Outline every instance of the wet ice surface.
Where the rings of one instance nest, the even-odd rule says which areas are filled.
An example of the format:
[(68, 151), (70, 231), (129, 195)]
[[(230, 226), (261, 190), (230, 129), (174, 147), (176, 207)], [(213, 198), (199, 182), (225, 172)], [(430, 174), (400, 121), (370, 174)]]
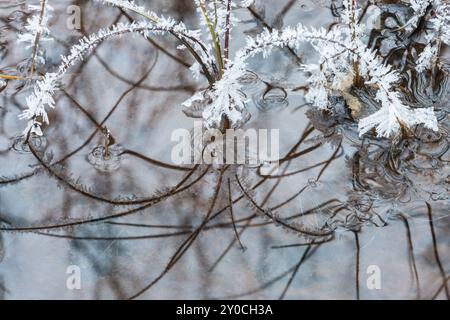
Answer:
[[(447, 277), (450, 271), (448, 207), (449, 203), (448, 99), (449, 79), (443, 76), (437, 89), (431, 92), (422, 79), (414, 79), (414, 95), (419, 103), (439, 108), (441, 132), (433, 133), (419, 129), (412, 138), (403, 140), (395, 150), (387, 142), (375, 139), (363, 141), (357, 136), (356, 127), (343, 113), (330, 117), (305, 106), (301, 91), (291, 89), (304, 85), (305, 79), (294, 67), (296, 58), (285, 50), (277, 50), (264, 61), (260, 56), (250, 61), (251, 72), (244, 80), (252, 117), (245, 128), (280, 129), (280, 154), (284, 156), (313, 124), (315, 128), (296, 152), (318, 145), (315, 149), (281, 167), (279, 174), (304, 171), (278, 179), (270, 179), (250, 195), (260, 203), (275, 185), (275, 189), (265, 204), (265, 208), (276, 207), (303, 189), (302, 193), (274, 213), (285, 218), (298, 215), (296, 219), (311, 228), (327, 224), (338, 227), (333, 240), (312, 248), (293, 246), (306, 240), (263, 219), (245, 198), (232, 207), (245, 251), (237, 244), (227, 209), (209, 223), (217, 227), (203, 230), (189, 249), (168, 273), (140, 298), (253, 298), (280, 298), (297, 265), (306, 251), (308, 259), (301, 265), (284, 297), (288, 299), (354, 299), (356, 295), (356, 261), (359, 256), (360, 297), (366, 299), (396, 299), (431, 298), (439, 291), (438, 298), (445, 298), (440, 270), (434, 253), (429, 214), (433, 216), (435, 235), (442, 267)], [(193, 120), (182, 112), (181, 103), (206, 83), (193, 81), (189, 70), (141, 38), (129, 36), (104, 43), (79, 66), (74, 67), (64, 81), (64, 92), (57, 94), (57, 107), (49, 113), (51, 125), (45, 129), (45, 137), (30, 140), (33, 150), (18, 137), (26, 124), (16, 119), (32, 87), (27, 86), (17, 94), (10, 88), (2, 94), (0, 108), (0, 217), (5, 226), (44, 226), (89, 220), (139, 208), (146, 204), (126, 205), (126, 201), (135, 201), (164, 194), (184, 177), (187, 172), (157, 166), (144, 157), (171, 164), (171, 150), (175, 143), (169, 140), (174, 129), (193, 127)], [(7, 299), (47, 298), (54, 299), (129, 298), (159, 276), (177, 249), (206, 216), (220, 172), (200, 166), (190, 181), (207, 171), (200, 181), (187, 190), (139, 211), (119, 218), (56, 229), (0, 233), (0, 296)], [(258, 1), (268, 23), (280, 27), (294, 24), (300, 20), (306, 25), (325, 26), (334, 19), (329, 10), (312, 1), (297, 1), (283, 18), (277, 15), (288, 2)], [(58, 64), (59, 56), (82, 34), (65, 28), (65, 1), (53, 2), (57, 13), (52, 25), (57, 40), (47, 47), (48, 68)], [(259, 181), (254, 169), (230, 168), (224, 175), (214, 213), (228, 204), (228, 177), (233, 198), (242, 194), (234, 172), (249, 186)], [(90, 33), (113, 23), (120, 15), (119, 10), (88, 4), (84, 7), (83, 32)], [(194, 12), (189, 1), (175, 1), (170, 5), (165, 1), (150, 4), (154, 10), (194, 24)], [(247, 11), (241, 10), (238, 14), (243, 21), (232, 37), (232, 51), (244, 44), (244, 34), (254, 34), (262, 30)], [(14, 43), (15, 30), (2, 30), (2, 36), (11, 41), (0, 67), (15, 66), (30, 53)], [(81, 268), (82, 288), (68, 291), (66, 269), (73, 264)], [(382, 290), (369, 290), (366, 284), (368, 266), (380, 267)], [(123, 98), (109, 117), (108, 113), (125, 92), (147, 73), (146, 81)], [(176, 42), (156, 37), (157, 42), (175, 54)], [(409, 248), (412, 243), (420, 290), (414, 275)], [(89, 112), (98, 124), (107, 118), (101, 131), (76, 104)], [(315, 53), (309, 50), (303, 58), (314, 59)], [(358, 231), (359, 251), (352, 231)], [(105, 126), (115, 142), (105, 136)], [(371, 102), (362, 92), (360, 100)], [(409, 230), (400, 214), (407, 218)], [(188, 62), (189, 56), (178, 53)]]

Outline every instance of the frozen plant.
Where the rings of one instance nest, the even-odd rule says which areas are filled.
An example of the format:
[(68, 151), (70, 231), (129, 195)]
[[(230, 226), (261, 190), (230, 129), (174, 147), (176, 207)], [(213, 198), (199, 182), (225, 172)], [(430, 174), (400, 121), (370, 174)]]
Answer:
[(237, 60), (225, 70), (220, 80), (216, 81), (211, 88), (203, 92), (198, 93), (183, 103), (183, 106), (187, 108), (194, 108), (199, 105), (207, 103), (202, 113), (205, 127), (209, 129), (214, 128), (225, 130), (229, 128), (237, 128), (241, 127), (248, 121), (250, 116), (246, 109), (245, 103), (247, 99), (241, 88), (239, 80), (245, 73), (245, 62)]
[[(196, 62), (193, 69), (204, 75), (210, 84), (206, 92), (197, 93), (183, 105), (189, 106), (197, 100), (207, 97), (210, 102), (205, 108), (203, 112), (204, 123), (207, 128), (229, 126), (233, 128), (240, 127), (249, 119), (249, 115), (245, 108), (245, 96), (240, 89), (238, 78), (244, 74), (244, 68), (240, 63), (233, 64), (229, 62), (229, 47), (233, 18), (231, 14), (232, 9), (237, 7), (231, 0), (217, 1), (194, 0), (202, 17), (202, 30), (189, 30), (184, 23), (158, 15), (128, 0), (94, 0), (137, 13), (146, 19), (128, 24), (118, 24), (109, 29), (102, 29), (98, 33), (84, 38), (71, 48), (69, 56), (62, 57), (62, 63), (56, 72), (46, 74), (43, 79), (38, 81), (31, 96), (27, 98), (27, 109), (22, 112), (19, 118), (29, 120), (24, 134), (34, 133), (41, 134), (40, 123), (48, 124), (47, 107), (54, 108), (55, 104), (53, 96), (59, 82), (68, 69), (86, 54), (104, 40), (127, 33), (138, 33), (148, 38), (151, 34), (166, 34), (171, 35), (181, 42), (181, 48), (189, 50)], [(208, 43), (202, 39), (202, 31), (207, 31)]]
[[(191, 113), (190, 108), (202, 108), (204, 124), (207, 129), (213, 128), (224, 129), (228, 127), (235, 128), (241, 127), (250, 118), (245, 106), (246, 99), (237, 80), (243, 75), (244, 67), (240, 65), (232, 66), (229, 60), (229, 51), (232, 27), (238, 21), (232, 14), (232, 10), (238, 8), (237, 4), (230, 0), (193, 0), (200, 18), (200, 29), (192, 31), (192, 37), (195, 41), (186, 39), (178, 49), (188, 49), (195, 59), (194, 63), (191, 68), (194, 78), (198, 78), (202, 73), (209, 82), (209, 88), (202, 92), (198, 92), (182, 104), (187, 114)], [(96, 0), (132, 11), (154, 22), (158, 22), (156, 15), (128, 0)], [(245, 1), (241, 3), (242, 7), (251, 5), (251, 1)]]
[(237, 60), (244, 60), (258, 53), (267, 56), (274, 47), (294, 47), (298, 49), (302, 42), (309, 42), (319, 54), (319, 60), (317, 64), (304, 65), (302, 70), (311, 73), (309, 80), (310, 88), (306, 96), (307, 101), (317, 107), (323, 109), (332, 108), (328, 98), (330, 94), (336, 94), (342, 96), (354, 111), (359, 111), (359, 102), (350, 93), (350, 88), (360, 82), (376, 91), (375, 99), (380, 103), (380, 109), (359, 121), (359, 132), (361, 136), (374, 128), (378, 137), (390, 137), (400, 132), (401, 127), (411, 128), (416, 125), (422, 124), (429, 129), (438, 130), (437, 120), (432, 108), (413, 109), (404, 103), (400, 92), (396, 91), (396, 85), (400, 80), (400, 74), (390, 66), (385, 64), (375, 51), (369, 50), (362, 40), (362, 28), (359, 24), (359, 11), (355, 0), (345, 0), (341, 24), (329, 30), (308, 28), (299, 23), (295, 28), (288, 27), (281, 31), (275, 30), (271, 32), (267, 31), (255, 38), (249, 38), (247, 47), (238, 53), (236, 57)]
[(426, 14), (428, 8), (432, 8), (433, 13), (428, 20), (430, 27), (430, 29), (425, 36), (426, 46), (417, 59), (416, 68), (417, 71), (421, 72), (432, 69), (433, 67), (437, 65), (441, 51), (441, 47), (443, 44), (450, 45), (450, 4), (448, 0), (411, 0), (411, 6), (414, 11), (414, 17), (409, 21), (413, 20), (413, 25), (416, 26), (418, 21)]
[(229, 49), (231, 32), (234, 21), (232, 9), (238, 7), (232, 0), (194, 0), (202, 21), (200, 30), (190, 30), (183, 23), (156, 14), (128, 0), (94, 0), (135, 12), (146, 19), (128, 24), (120, 24), (83, 39), (71, 49), (69, 56), (62, 59), (62, 64), (55, 73), (49, 73), (37, 83), (34, 92), (27, 100), (28, 109), (22, 113), (21, 118), (29, 120), (26, 133), (33, 129), (36, 134), (41, 132), (37, 127), (42, 123), (49, 124), (45, 107), (54, 107), (53, 95), (58, 82), (69, 67), (100, 43), (109, 38), (127, 33), (139, 33), (146, 37), (152, 34), (170, 34), (181, 42), (181, 48), (188, 50), (196, 61), (192, 69), (198, 75), (202, 74), (208, 80), (209, 86), (206, 90), (197, 93), (183, 103), (187, 114), (201, 110), (205, 128), (216, 128), (222, 130), (241, 127), (250, 117), (246, 109), (246, 97), (242, 90), (239, 80), (246, 72), (246, 60), (258, 53), (269, 54), (274, 47), (293, 47), (299, 49), (302, 42), (309, 42), (319, 54), (319, 61), (314, 64), (306, 64), (301, 67), (303, 71), (310, 73), (309, 83), (310, 88), (306, 96), (308, 102), (321, 109), (330, 109), (329, 95), (338, 95), (345, 99), (354, 116), (358, 115), (361, 108), (358, 98), (352, 95), (352, 89), (356, 86), (365, 86), (375, 91), (375, 98), (379, 103), (380, 109), (359, 121), (359, 131), (361, 136), (375, 128), (378, 137), (390, 137), (399, 133), (402, 128), (411, 128), (416, 125), (422, 124), (429, 129), (438, 130), (437, 121), (433, 108), (412, 108), (405, 104), (402, 95), (396, 88), (400, 78), (399, 73), (384, 63), (375, 51), (370, 50), (364, 42), (364, 28), (359, 23), (361, 12), (355, 0), (344, 0), (344, 9), (341, 16), (342, 21), (330, 30), (308, 28), (300, 24), (293, 28), (288, 27), (281, 31), (273, 30), (264, 32), (256, 38), (249, 38), (245, 48), (237, 52), (234, 59), (230, 59)]
[[(237, 23), (237, 19), (232, 15), (232, 10), (238, 6), (231, 0), (219, 1), (213, 1), (195, 0), (197, 10), (202, 19), (201, 25), (209, 40), (212, 42), (215, 59), (218, 70), (214, 83), (204, 92), (195, 95), (183, 103), (184, 108), (191, 108), (193, 104), (200, 105), (204, 105), (202, 116), (204, 120), (204, 124), (207, 129), (214, 128), (225, 130), (229, 128), (235, 128), (242, 127), (248, 120), (250, 116), (245, 107), (246, 99), (245, 94), (241, 91), (241, 86), (238, 80), (244, 75), (245, 69), (245, 65), (239, 62), (233, 64), (229, 60), (229, 49), (232, 26)], [(252, 4), (245, 1), (241, 6), (247, 6)], [(193, 69), (194, 71), (199, 69), (194, 63)]]
[(419, 22), (426, 13), (428, 8), (433, 1), (434, 0), (410, 0), (410, 6), (413, 10), (413, 14), (412, 18), (408, 21), (404, 27), (407, 31), (411, 31), (417, 28)]
[(28, 136), (31, 128), (34, 133), (41, 134), (42, 130), (37, 128), (42, 123), (49, 124), (46, 108), (55, 108), (55, 103), (53, 96), (58, 88), (58, 84), (70, 67), (76, 64), (78, 61), (83, 59), (83, 56), (92, 50), (102, 42), (108, 39), (131, 33), (136, 33), (148, 38), (151, 34), (173, 34), (180, 39), (189, 45), (195, 35), (195, 32), (190, 31), (182, 24), (169, 19), (159, 18), (157, 22), (144, 21), (129, 23), (119, 23), (108, 29), (102, 29), (95, 34), (82, 38), (79, 42), (70, 49), (70, 53), (66, 56), (62, 57), (62, 62), (55, 72), (48, 72), (42, 79), (37, 81), (33, 92), (27, 99), (27, 109), (23, 111), (19, 118), (28, 120), (28, 124), (24, 134)]
[(48, 27), (48, 23), (52, 16), (53, 8), (49, 3), (48, 0), (40, 0), (38, 5), (28, 5), (31, 15), (27, 20), (27, 24), (24, 32), (18, 35), (17, 41), (20, 43), (25, 43), (26, 48), (32, 48), (31, 67), (30, 73), (33, 74), (36, 62), (42, 64), (46, 63), (45, 62), (42, 51), (40, 47), (40, 42), (47, 41), (51, 41), (50, 32)]

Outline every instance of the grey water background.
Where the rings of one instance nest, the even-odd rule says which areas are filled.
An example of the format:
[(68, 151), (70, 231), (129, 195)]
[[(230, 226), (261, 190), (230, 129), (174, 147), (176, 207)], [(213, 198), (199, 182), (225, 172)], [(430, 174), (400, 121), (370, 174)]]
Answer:
[[(186, 235), (156, 239), (128, 240), (77, 240), (53, 237), (59, 235), (94, 237), (121, 237), (160, 234), (168, 230), (100, 223), (48, 232), (0, 232), (0, 297), (7, 299), (117, 299), (129, 297), (157, 277)], [(181, 105), (196, 89), (205, 87), (205, 82), (192, 80), (190, 71), (138, 36), (125, 36), (102, 44), (86, 58), (82, 68), (74, 67), (64, 81), (63, 89), (100, 122), (122, 94), (155, 64), (141, 88), (135, 89), (123, 99), (106, 124), (120, 148), (135, 151), (170, 164), (171, 134), (177, 128), (192, 128), (193, 120), (183, 114)], [(439, 253), (446, 273), (450, 273), (449, 226), (449, 153), (445, 148), (448, 142), (448, 114), (443, 113), (442, 137), (420, 147), (443, 151), (440, 165), (419, 159), (417, 167), (424, 169), (405, 173), (414, 184), (414, 191), (399, 200), (385, 194), (394, 193), (404, 185), (393, 180), (384, 186), (376, 173), (372, 176), (376, 210), (389, 224), (383, 227), (365, 224), (359, 233), (360, 249), (360, 297), (366, 299), (413, 299), (419, 296), (412, 272), (404, 223), (394, 217), (393, 211), (399, 210), (408, 215), (420, 281), (420, 298), (431, 298), (443, 283), (436, 264), (424, 198), (432, 204)], [(233, 228), (211, 229), (201, 233), (195, 243), (177, 264), (159, 283), (140, 297), (151, 299), (192, 299), (237, 297), (260, 299), (279, 298), (292, 272), (285, 272), (296, 265), (306, 247), (272, 248), (281, 245), (300, 243), (302, 239), (272, 225), (250, 228), (240, 237), (247, 250), (243, 252), (236, 243), (214, 269), (209, 270), (234, 238)], [(292, 56), (284, 50), (277, 50), (265, 60), (258, 56), (250, 62), (250, 68), (261, 78), (250, 83), (247, 89), (252, 102), (248, 105), (252, 118), (246, 127), (280, 129), (281, 155), (296, 143), (308, 123), (302, 94), (288, 90), (303, 85), (306, 79), (295, 69)], [(0, 219), (20, 226), (52, 224), (78, 218), (108, 215), (121, 209), (93, 201), (68, 189), (43, 170), (27, 179), (0, 186)], [(104, 142), (104, 135), (97, 133), (90, 143), (64, 162), (64, 170), (76, 183), (107, 197), (146, 196), (161, 188), (175, 185), (184, 173), (152, 166), (137, 158), (122, 154), (119, 169), (106, 173), (98, 170), (87, 160), (92, 150)], [(299, 269), (285, 297), (289, 299), (354, 299), (356, 249), (354, 232), (340, 231), (333, 241), (322, 245)], [(282, 212), (303, 212), (335, 197), (343, 202), (360, 195), (353, 191), (351, 167), (348, 162), (357, 151), (359, 142), (354, 125), (338, 129), (344, 137), (343, 154), (330, 165), (318, 183), (310, 183), (321, 168), (310, 170), (283, 180), (271, 200), (274, 205), (306, 187), (306, 191), (288, 206)], [(45, 44), (47, 65), (39, 71), (57, 66), (61, 55), (83, 35), (126, 19), (117, 9), (85, 1), (78, 3), (82, 9), (82, 31), (70, 30), (66, 25), (70, 1), (50, 0), (56, 11), (50, 25), (55, 41)], [(0, 96), (0, 177), (15, 177), (38, 170), (39, 165), (33, 155), (18, 148), (14, 141), (26, 125), (17, 118), (32, 87), (28, 86), (15, 95), (10, 88)], [(131, 216), (113, 220), (117, 222), (153, 225), (199, 225), (206, 212), (215, 180), (212, 173), (197, 187)], [(96, 128), (65, 94), (58, 93), (56, 109), (49, 112), (51, 125), (45, 129), (45, 138), (41, 141), (47, 157), (59, 159), (82, 144)], [(278, 28), (299, 22), (316, 27), (327, 26), (334, 21), (327, 1), (256, 1), (267, 23)], [(1, 38), (8, 41), (8, 50), (1, 60), (1, 70), (11, 70), (28, 60), (31, 52), (15, 42), (17, 22), (8, 20), (15, 9), (1, 9)], [(144, 1), (150, 9), (183, 20), (187, 25), (196, 25), (195, 10), (190, 1)], [(233, 31), (231, 53), (245, 43), (245, 36), (259, 33), (263, 28), (245, 9), (236, 11), (241, 21)], [(290, 169), (299, 169), (330, 157), (334, 150), (328, 142), (321, 147), (295, 162)], [(288, 91), (288, 99), (279, 103), (276, 95), (273, 103), (260, 100), (265, 88), (264, 81), (276, 86), (282, 84)], [(368, 290), (366, 269), (372, 265), (380, 266), (382, 290)], [(66, 269), (72, 265), (81, 267), (81, 290), (68, 290)], [(177, 43), (166, 37), (155, 37), (156, 41), (169, 51), (190, 62), (188, 55), (176, 50)], [(249, 207), (241, 203), (235, 207), (236, 219), (251, 215)], [(444, 87), (437, 103), (448, 104), (448, 79), (443, 79)], [(313, 61), (317, 54), (305, 44), (304, 59)], [(437, 298), (446, 298), (442, 290)], [(288, 7), (284, 15), (278, 14)]]

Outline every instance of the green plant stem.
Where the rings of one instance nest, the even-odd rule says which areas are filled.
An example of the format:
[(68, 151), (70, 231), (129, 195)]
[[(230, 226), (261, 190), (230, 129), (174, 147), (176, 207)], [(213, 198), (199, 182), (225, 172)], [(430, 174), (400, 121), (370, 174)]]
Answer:
[(222, 55), (219, 42), (218, 42), (214, 28), (210, 20), (203, 2), (199, 0), (199, 5), (211, 36), (213, 43), (215, 52), (216, 60), (217, 63), (219, 67), (219, 78), (223, 77), (222, 76), (224, 67), (223, 62)]

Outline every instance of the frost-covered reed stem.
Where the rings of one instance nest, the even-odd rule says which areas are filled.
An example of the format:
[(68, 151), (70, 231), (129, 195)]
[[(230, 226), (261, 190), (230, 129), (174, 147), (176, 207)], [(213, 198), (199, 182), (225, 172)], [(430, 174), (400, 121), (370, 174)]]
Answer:
[[(188, 50), (200, 66), (210, 85), (212, 85), (214, 81), (213, 75), (204, 58), (208, 60), (208, 52), (206, 47), (197, 36), (197, 31), (191, 31), (189, 35), (185, 34), (182, 38), (175, 32), (169, 32), (169, 33), (179, 40)], [(135, 4), (133, 1), (127, 0), (94, 0), (94, 1), (103, 3), (134, 12), (156, 24), (160, 23), (164, 23), (167, 21), (173, 22), (173, 20), (160, 17), (155, 13)], [(184, 24), (178, 21), (178, 24), (184, 28)]]
[(227, 0), (227, 4), (226, 8), (227, 12), (226, 17), (226, 27), (224, 43), (224, 58), (225, 64), (228, 64), (229, 54), (230, 37), (231, 25), (231, 0)]
[(46, 74), (42, 80), (37, 81), (34, 91), (27, 99), (27, 103), (28, 109), (24, 110), (18, 118), (25, 119), (29, 121), (24, 133), (26, 136), (31, 131), (37, 134), (42, 134), (40, 127), (43, 123), (49, 124), (46, 107), (55, 108), (55, 102), (53, 98), (54, 93), (57, 89), (59, 82), (70, 67), (83, 58), (86, 53), (94, 49), (100, 43), (108, 39), (130, 33), (137, 33), (142, 35), (146, 38), (151, 34), (159, 34), (170, 33), (175, 34), (184, 41), (189, 41), (192, 36), (191, 32), (179, 24), (172, 20), (164, 20), (160, 19), (158, 25), (147, 21), (136, 22), (129, 24), (120, 23), (109, 29), (102, 29), (96, 34), (81, 39), (78, 44), (72, 47), (68, 56), (62, 57), (62, 62), (56, 72)]
[(404, 104), (401, 99), (401, 94), (395, 90), (395, 84), (400, 78), (398, 73), (390, 66), (383, 63), (382, 59), (377, 56), (376, 52), (372, 51), (361, 45), (355, 47), (352, 43), (343, 39), (339, 31), (328, 31), (321, 29), (307, 28), (300, 24), (293, 28), (286, 28), (281, 32), (277, 31), (271, 32), (267, 31), (255, 38), (248, 38), (247, 47), (238, 52), (235, 59), (241, 63), (259, 53), (267, 56), (273, 48), (290, 46), (298, 48), (302, 42), (309, 42), (319, 51), (322, 58), (340, 51), (349, 52), (353, 56), (357, 57), (360, 63), (359, 68), (361, 76), (365, 78), (365, 84), (378, 87), (375, 99), (381, 104), (381, 108), (373, 114), (360, 120), (359, 125), (360, 136), (375, 128), (379, 137), (389, 137), (393, 134), (398, 133), (402, 127), (409, 128), (420, 123), (426, 127), (438, 131), (437, 119), (432, 108), (423, 108), (413, 109)]
[(39, 58), (41, 62), (46, 62), (40, 55), (40, 43), (44, 41), (53, 40), (49, 37), (50, 31), (47, 25), (51, 17), (52, 8), (47, 0), (40, 0), (38, 5), (30, 5), (28, 6), (31, 12), (30, 16), (27, 20), (27, 24), (24, 29), (24, 32), (19, 34), (17, 40), (20, 43), (25, 43), (27, 48), (32, 48), (30, 73), (30, 77), (32, 77), (36, 68), (36, 62)]
[[(35, 37), (32, 55), (32, 59), (30, 73), (30, 77), (32, 77), (34, 73), (36, 56), (38, 51), (39, 41), (41, 34), (42, 33), (38, 30)], [(39, 16), (39, 25), (42, 26), (44, 15), (45, 17), (46, 5), (47, 0), (40, 0), (40, 4), (41, 8)]]
[(210, 34), (212, 42), (213, 42), (216, 59), (216, 63), (218, 64), (219, 70), (219, 78), (223, 77), (222, 76), (223, 71), (224, 67), (222, 56), (222, 52), (217, 37), (216, 32), (212, 23), (209, 17), (206, 6), (205, 5), (204, 0), (198, 0), (196, 2), (198, 6), (202, 13), (203, 19), (204, 19)]

